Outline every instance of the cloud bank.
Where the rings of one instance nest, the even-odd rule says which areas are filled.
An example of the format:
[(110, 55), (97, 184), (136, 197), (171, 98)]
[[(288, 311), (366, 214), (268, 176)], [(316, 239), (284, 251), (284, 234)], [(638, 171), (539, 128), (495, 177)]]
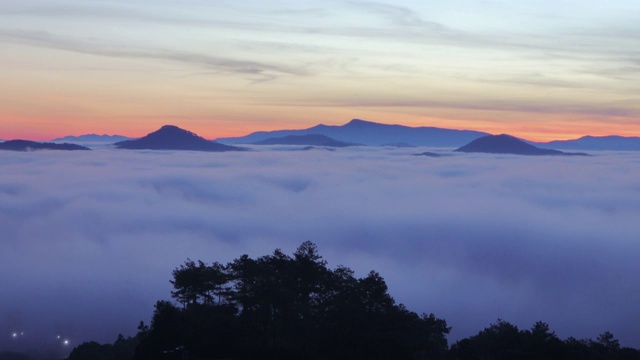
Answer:
[(290, 254), (302, 241), (313, 240), (331, 267), (345, 264), (361, 276), (374, 269), (385, 278), (396, 301), (417, 312), (432, 312), (448, 321), (453, 328), (450, 340), (472, 335), (500, 317), (526, 329), (538, 320), (547, 321), (560, 337), (593, 338), (608, 329), (626, 346), (638, 346), (640, 289), (636, 277), (639, 271), (640, 195), (640, 157), (634, 153), (602, 153), (592, 157), (536, 157), (463, 155), (435, 158), (412, 156), (416, 149), (353, 148), (336, 151), (261, 151), (234, 153), (209, 153), (96, 150), (89, 153), (0, 153), (0, 280), (4, 286), (0, 296), (0, 347), (12, 346), (7, 334), (21, 330), (40, 340), (62, 333), (76, 345), (85, 340), (113, 341), (118, 333), (132, 335), (140, 319), (148, 322), (156, 300), (169, 298), (171, 271), (187, 259), (227, 262), (245, 253), (258, 257), (279, 248)]

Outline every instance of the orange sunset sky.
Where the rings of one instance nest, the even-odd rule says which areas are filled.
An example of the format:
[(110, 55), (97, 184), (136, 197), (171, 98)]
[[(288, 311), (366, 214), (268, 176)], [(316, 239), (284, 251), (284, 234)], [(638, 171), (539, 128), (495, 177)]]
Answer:
[(640, 2), (616, 0), (504, 1), (461, 0), (420, 2), (416, 1), (219, 1), (177, 0), (140, 1), (0, 0), (0, 139), (24, 138), (38, 140), (90, 133), (142, 136), (165, 124), (176, 124), (208, 138), (239, 136), (258, 130), (303, 129), (320, 123), (338, 125), (357, 118), (384, 123), (469, 129), (510, 134), (532, 140), (568, 139), (590, 134), (640, 136), (640, 16)]

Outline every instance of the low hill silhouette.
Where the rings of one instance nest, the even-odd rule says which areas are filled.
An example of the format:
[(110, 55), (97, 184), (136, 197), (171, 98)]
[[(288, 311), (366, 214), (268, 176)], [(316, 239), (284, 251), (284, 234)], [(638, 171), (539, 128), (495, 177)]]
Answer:
[(180, 150), (203, 151), (216, 152), (244, 150), (238, 147), (226, 145), (204, 139), (196, 134), (173, 125), (165, 125), (158, 130), (147, 135), (139, 139), (118, 142), (114, 144), (117, 148), (124, 149), (134, 149), (138, 150), (142, 149), (153, 150)]
[(419, 156), (436, 157), (441, 157), (445, 155), (437, 153), (426, 151), (428, 152), (425, 152), (414, 154), (415, 156)]
[(509, 154), (522, 155), (588, 155), (581, 153), (568, 153), (551, 149), (542, 149), (528, 143), (512, 136), (505, 134), (499, 135), (490, 135), (479, 138), (455, 150), (456, 152), (479, 153)]
[(24, 140), (16, 139), (18, 140), (11, 140), (0, 143), (0, 150), (19, 151), (49, 150), (64, 150), (68, 151), (81, 150), (91, 150), (90, 148), (74, 144), (65, 143), (61, 144), (55, 143), (39, 142)]
[(119, 135), (110, 135), (102, 134), (104, 135), (92, 134), (84, 134), (86, 135), (74, 136), (67, 136), (51, 140), (51, 142), (79, 142), (86, 143), (90, 142), (95, 143), (113, 143), (122, 141), (131, 140), (131, 138)]
[(309, 134), (307, 135), (291, 135), (282, 137), (270, 138), (260, 141), (251, 143), (255, 145), (310, 145), (315, 146), (338, 147), (356, 146), (361, 144), (339, 141), (324, 135), (318, 134)]

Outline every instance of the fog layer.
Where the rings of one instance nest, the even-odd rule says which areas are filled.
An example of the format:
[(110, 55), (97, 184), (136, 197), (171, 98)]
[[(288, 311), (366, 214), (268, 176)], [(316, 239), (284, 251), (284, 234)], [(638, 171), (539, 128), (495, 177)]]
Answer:
[(640, 246), (640, 154), (612, 152), (589, 157), (546, 157), (459, 155), (437, 158), (411, 156), (420, 149), (351, 148), (334, 151), (286, 151), (264, 150), (234, 153), (169, 152), (100, 150), (78, 153), (56, 152), (0, 153), (0, 328), (0, 349), (12, 345), (11, 332), (22, 331), (41, 342), (61, 334), (75, 345), (85, 340), (113, 341), (118, 333), (133, 335), (140, 319), (148, 323), (156, 300), (169, 298), (171, 271), (187, 259), (227, 262), (245, 253), (257, 257), (280, 248), (289, 254), (306, 239), (315, 242), (331, 268), (341, 264), (353, 268), (359, 277), (374, 269), (386, 279), (393, 297), (412, 311), (434, 313), (453, 326), (450, 341), (474, 334), (500, 317), (526, 329), (538, 320), (546, 321), (560, 337), (593, 338), (608, 329), (626, 346), (639, 346), (640, 302), (639, 264)]

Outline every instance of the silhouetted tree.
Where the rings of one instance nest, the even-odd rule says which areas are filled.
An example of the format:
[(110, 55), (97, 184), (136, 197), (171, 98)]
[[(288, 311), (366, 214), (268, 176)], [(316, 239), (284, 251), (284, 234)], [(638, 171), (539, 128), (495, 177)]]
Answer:
[(101, 344), (92, 341), (83, 343), (74, 348), (67, 359), (70, 360), (133, 360), (139, 341), (139, 336), (125, 338), (121, 333), (113, 344)]
[(106, 344), (102, 345), (94, 341), (81, 344), (72, 350), (67, 360), (114, 360), (112, 348), (111, 344)]
[(211, 304), (216, 296), (218, 302), (222, 302), (222, 297), (226, 295), (226, 288), (223, 286), (229, 281), (226, 267), (215, 261), (210, 267), (201, 261), (195, 262), (189, 259), (184, 264), (177, 268), (172, 273), (174, 279), (170, 281), (176, 290), (171, 292), (172, 297), (185, 306), (189, 304), (195, 304), (199, 302), (205, 304)]
[(312, 242), (305, 242), (290, 256), (277, 249), (271, 254), (254, 259), (245, 254), (226, 265), (215, 262), (210, 265), (189, 259), (173, 271), (171, 295), (182, 307), (167, 301), (156, 302), (150, 326), (140, 322), (136, 338), (124, 338), (121, 334), (113, 344), (84, 343), (74, 349), (68, 359), (129, 360), (184, 359), (247, 359), (418, 360), (434, 359), (463, 360), (640, 360), (640, 351), (621, 347), (618, 340), (609, 332), (604, 332), (595, 340), (559, 339), (545, 322), (537, 322), (529, 330), (520, 330), (514, 325), (500, 319), (475, 335), (458, 341), (449, 350), (446, 336), (451, 330), (446, 321), (431, 314), (418, 315), (395, 301), (388, 292), (387, 284), (379, 273), (372, 271), (362, 278), (357, 278), (352, 270), (342, 265), (330, 270)]
[(621, 349), (620, 348), (619, 341), (615, 338), (613, 334), (607, 331), (598, 336), (595, 342), (591, 342), (591, 346), (599, 349), (604, 352), (609, 353), (615, 352)]
[(442, 358), (447, 348), (446, 334), (450, 331), (445, 321), (430, 315), (420, 316), (395, 303), (383, 278), (375, 270), (359, 280), (349, 268), (341, 267), (331, 270), (319, 254), (316, 245), (306, 241), (290, 256), (277, 249), (271, 254), (254, 259), (244, 255), (224, 266), (218, 263), (210, 265), (189, 259), (172, 272), (174, 289), (171, 294), (183, 307), (179, 308), (166, 301), (158, 301), (151, 324), (136, 353), (136, 359), (150, 359), (179, 353), (204, 359), (226, 357), (260, 359), (314, 358), (349, 359), (399, 359)]
[(601, 334), (596, 341), (590, 340), (578, 340), (571, 337), (562, 342), (545, 322), (537, 322), (530, 330), (520, 331), (514, 326), (499, 319), (498, 322), (483, 330), (476, 335), (459, 341), (453, 344), (449, 353), (449, 358), (455, 360), (506, 359), (561, 360), (640, 360), (640, 351), (628, 348), (620, 348), (619, 343), (609, 331)]

